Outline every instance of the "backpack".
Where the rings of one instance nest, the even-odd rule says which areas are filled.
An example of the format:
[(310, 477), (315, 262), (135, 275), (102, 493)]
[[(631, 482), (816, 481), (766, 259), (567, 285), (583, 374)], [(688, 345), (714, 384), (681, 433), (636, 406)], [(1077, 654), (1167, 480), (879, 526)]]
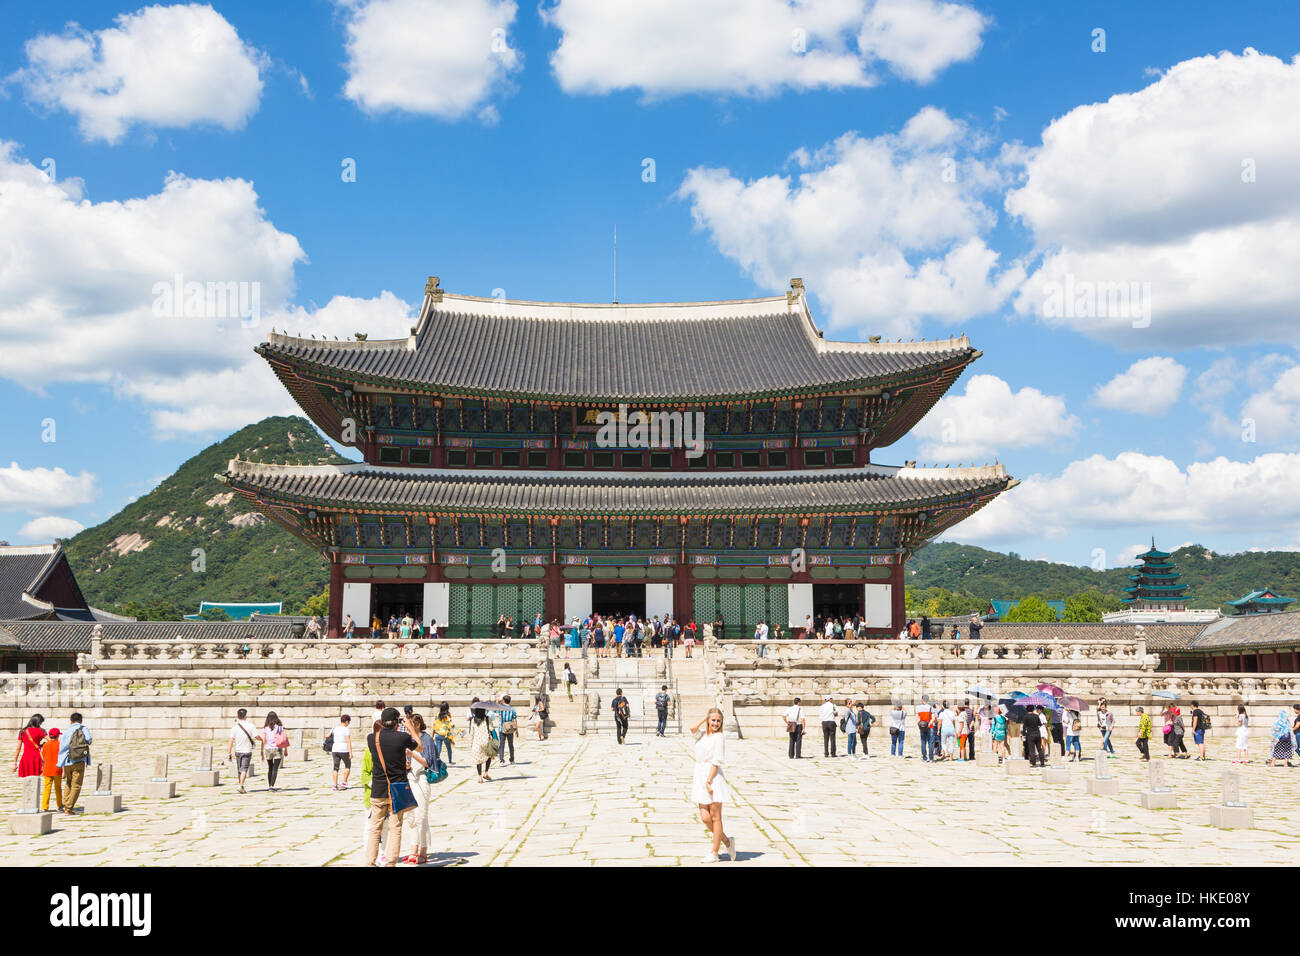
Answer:
[(85, 736), (83, 727), (78, 726), (71, 736), (67, 750), (65, 763), (85, 762), (89, 759), (90, 748)]
[(630, 716), (630, 709), (627, 701), (624, 700), (619, 704), (618, 711), (619, 716), (626, 719)]
[(1205, 730), (1211, 729), (1212, 725), (1209, 715), (1202, 710), (1199, 714), (1199, 725), (1198, 729)]

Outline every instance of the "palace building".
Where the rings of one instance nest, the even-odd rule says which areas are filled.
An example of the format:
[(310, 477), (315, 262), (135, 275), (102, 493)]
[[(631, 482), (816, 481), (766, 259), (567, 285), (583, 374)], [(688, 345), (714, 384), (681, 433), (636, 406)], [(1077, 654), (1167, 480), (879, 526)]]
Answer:
[(596, 611), (725, 623), (727, 637), (749, 636), (759, 621), (797, 630), (808, 615), (864, 613), (868, 636), (893, 636), (904, 624), (904, 563), (919, 547), (1017, 483), (1001, 467), (927, 468), (879, 464), (873, 454), (906, 434), (980, 354), (965, 337), (929, 342), (828, 342), (814, 323), (800, 279), (781, 297), (699, 303), (581, 304), (512, 301), (452, 295), (430, 277), (416, 324), (405, 339), (337, 341), (273, 334), (257, 349), (309, 417), (336, 442), (356, 448), (362, 461), (346, 465), (284, 466), (233, 460), (221, 478), (271, 518), (320, 549), (330, 563), (330, 632), (350, 613), (362, 634), (372, 619), (407, 610), (455, 637), (488, 637), (499, 616), (568, 620)]

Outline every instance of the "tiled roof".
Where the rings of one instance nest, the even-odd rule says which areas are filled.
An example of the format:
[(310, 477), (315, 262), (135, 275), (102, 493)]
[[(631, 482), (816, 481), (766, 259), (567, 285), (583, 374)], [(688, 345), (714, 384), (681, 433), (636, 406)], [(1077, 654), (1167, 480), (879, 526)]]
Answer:
[[(290, 623), (258, 624), (243, 622), (133, 622), (129, 623), (102, 623), (101, 639), (105, 642), (147, 639), (179, 639), (183, 640), (226, 639), (278, 640), (292, 637)], [(9, 635), (23, 650), (89, 652), (95, 623), (49, 621), (0, 621), (0, 643)]]
[(1228, 648), (1260, 646), (1291, 646), (1300, 647), (1300, 611), (1281, 612), (1228, 616), (1205, 626), (1201, 632), (1191, 643), (1189, 650), (1195, 651)]
[(526, 473), (522, 474), (383, 467), (364, 464), (305, 466), (264, 465), (235, 459), (221, 478), (235, 487), (307, 504), (336, 504), (467, 512), (582, 514), (663, 514), (762, 513), (884, 508), (951, 496), (999, 492), (1015, 484), (1001, 465), (952, 469), (887, 468), (880, 466), (820, 471), (725, 474)]
[(68, 652), (88, 652), (91, 647), (91, 635), (94, 625), (83, 623), (68, 623), (59, 621), (43, 620), (39, 621), (0, 621), (0, 633), (12, 636), (22, 651), (39, 652), (63, 651)]
[(12, 619), (17, 620), (42, 616), (48, 613), (48, 608), (22, 599), (24, 592), (34, 592), (44, 577), (58, 560), (61, 550), (55, 545), (24, 547), (0, 547), (0, 620)]
[(1278, 595), (1269, 589), (1260, 589), (1253, 591), (1239, 599), (1225, 602), (1229, 605), (1238, 607), (1254, 603), (1278, 606), (1294, 603), (1295, 599)]
[(447, 295), (426, 309), (413, 339), (344, 342), (308, 339), (273, 333), (258, 350), (265, 358), (338, 371), (373, 381), (411, 383), (476, 394), (520, 394), (553, 399), (610, 399), (645, 401), (743, 396), (750, 398), (843, 383), (886, 384), (908, 374), (930, 375), (944, 368), (962, 367), (979, 355), (965, 337), (932, 342), (827, 342), (815, 327), (800, 294), (791, 306), (786, 297), (721, 302), (631, 305), (530, 303)]
[[(1066, 640), (1130, 641), (1136, 636), (1133, 623), (1072, 623), (1058, 622), (1026, 623), (984, 622), (981, 632), (981, 639), (1024, 640), (1040, 639), (1045, 641)], [(1166, 623), (1144, 624), (1148, 650), (1154, 653), (1184, 649), (1205, 626), (1202, 622), (1188, 623)], [(931, 618), (932, 623), (945, 623), (945, 636), (950, 636), (953, 625), (961, 627), (964, 640), (968, 635), (969, 615), (957, 617)]]

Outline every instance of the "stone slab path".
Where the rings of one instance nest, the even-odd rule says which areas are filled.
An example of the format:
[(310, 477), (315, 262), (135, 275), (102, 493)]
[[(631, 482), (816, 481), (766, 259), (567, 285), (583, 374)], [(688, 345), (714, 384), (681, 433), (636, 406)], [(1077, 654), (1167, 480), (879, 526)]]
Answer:
[[(1255, 830), (1221, 831), (1208, 826), (1208, 806), (1220, 799), (1221, 772), (1232, 767), (1226, 758), (1202, 763), (1166, 760), (1168, 781), (1180, 798), (1179, 810), (1146, 811), (1139, 802), (1148, 775), (1134, 755), (1107, 762), (1119, 781), (1119, 797), (1088, 796), (1084, 782), (1095, 770), (1091, 758), (1074, 767), (1069, 785), (1045, 785), (1038, 772), (1012, 778), (999, 768), (965, 763), (936, 765), (885, 756), (878, 745), (868, 760), (785, 757), (785, 740), (727, 740), (728, 778), (736, 800), (725, 812), (727, 830), (738, 839), (741, 866), (892, 864), (1058, 864), (1294, 865), (1300, 862), (1300, 771), (1253, 764), (1242, 770), (1242, 798), (1255, 810)], [(697, 865), (708, 844), (688, 797), (692, 765), (689, 737), (633, 738), (620, 748), (611, 735), (520, 742), (517, 765), (494, 771), (492, 783), (476, 784), (473, 769), (455, 764), (447, 781), (436, 786), (431, 814), (436, 865)], [(55, 817), (55, 832), (39, 837), (0, 835), (0, 864), (54, 866), (214, 865), (358, 865), (365, 821), (360, 790), (331, 791), (325, 754), (286, 767), (277, 793), (267, 792), (264, 771), (252, 781), (249, 794), (238, 794), (227, 773), (217, 788), (194, 787), (187, 782), (199, 748), (195, 742), (125, 741), (95, 747), (96, 761), (111, 761), (126, 810), (113, 816)], [(169, 752), (179, 797), (172, 800), (144, 799), (142, 791), (158, 752)], [(0, 805), (17, 807), (18, 780), (10, 774), (0, 784)], [(1215, 745), (1211, 756), (1230, 757), (1227, 748)]]

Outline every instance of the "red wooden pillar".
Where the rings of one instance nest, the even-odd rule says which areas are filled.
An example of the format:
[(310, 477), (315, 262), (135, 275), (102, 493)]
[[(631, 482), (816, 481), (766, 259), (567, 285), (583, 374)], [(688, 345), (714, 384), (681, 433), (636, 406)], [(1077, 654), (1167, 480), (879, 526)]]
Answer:
[(675, 567), (673, 598), (673, 615), (679, 625), (685, 625), (693, 619), (693, 579), (691, 575), (691, 567), (684, 562), (680, 561)]
[(890, 638), (896, 636), (902, 629), (906, 622), (904, 559), (901, 554), (895, 554), (895, 563), (891, 568), (891, 593), (892, 617)]
[(552, 548), (549, 562), (545, 568), (544, 616), (547, 621), (554, 620), (565, 623), (564, 591), (562, 569), (557, 560), (555, 541), (556, 528), (559, 518), (553, 517), (548, 519), (551, 533)]
[[(343, 590), (344, 586), (343, 575), (343, 566), (337, 559), (337, 555), (332, 555), (330, 567), (328, 625), (327, 632), (328, 638), (337, 638), (341, 635), (342, 623)], [(370, 621), (359, 621), (354, 623), (359, 627), (369, 627)]]

